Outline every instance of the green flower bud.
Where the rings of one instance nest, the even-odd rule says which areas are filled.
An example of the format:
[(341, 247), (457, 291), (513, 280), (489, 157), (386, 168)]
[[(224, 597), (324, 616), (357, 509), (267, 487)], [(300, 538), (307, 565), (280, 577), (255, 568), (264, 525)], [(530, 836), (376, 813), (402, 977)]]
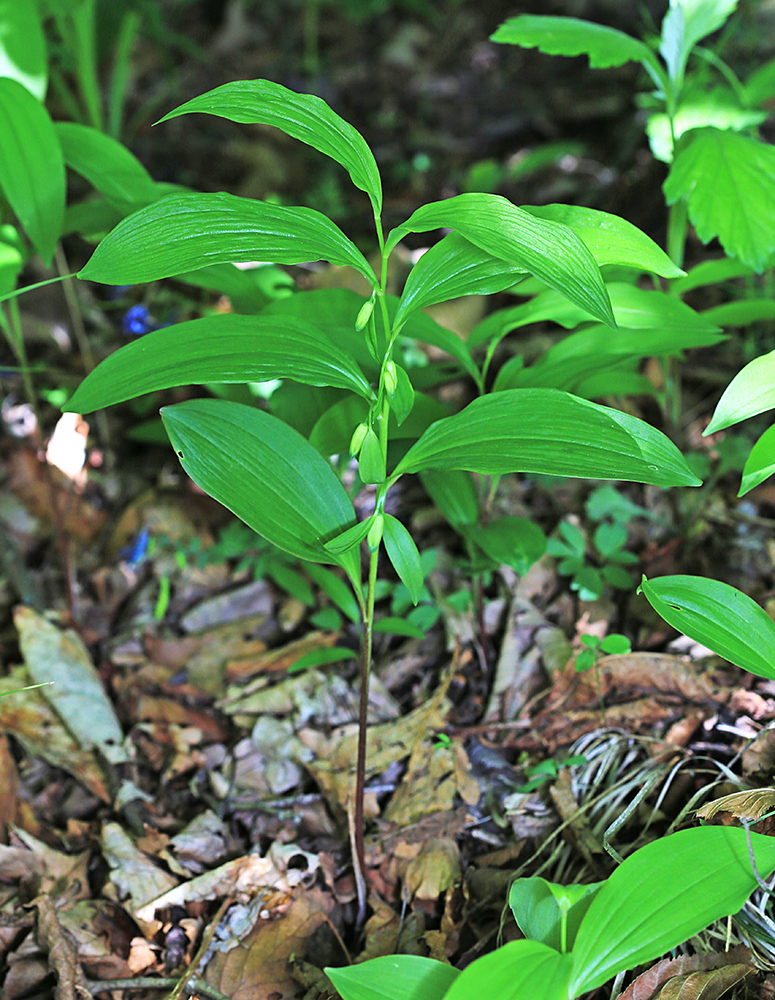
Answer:
[(367, 424), (362, 422), (356, 426), (352, 435), (349, 447), (349, 452), (351, 456), (357, 455), (360, 451), (364, 440), (368, 432), (369, 428)]
[(370, 551), (372, 552), (376, 551), (380, 544), (382, 539), (384, 523), (384, 516), (381, 514), (376, 514), (369, 529), (367, 536), (367, 544)]
[(359, 474), (362, 481), (367, 484), (380, 483), (385, 479), (385, 461), (378, 436), (373, 429), (368, 429), (362, 444), (359, 456)]
[(385, 389), (390, 397), (394, 396), (397, 388), (397, 379), (396, 366), (394, 362), (391, 360), (386, 363), (383, 377)]
[(361, 308), (356, 319), (355, 328), (357, 332), (361, 332), (369, 321), (374, 309), (374, 296), (364, 303)]

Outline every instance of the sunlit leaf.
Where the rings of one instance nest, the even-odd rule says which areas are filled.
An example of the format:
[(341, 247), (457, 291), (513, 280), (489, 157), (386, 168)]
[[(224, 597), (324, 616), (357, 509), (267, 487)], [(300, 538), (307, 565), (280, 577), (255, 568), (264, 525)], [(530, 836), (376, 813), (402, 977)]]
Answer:
[(701, 241), (706, 243), (717, 236), (726, 252), (759, 272), (765, 267), (768, 258), (775, 250), (775, 147), (747, 136), (714, 128), (693, 130), (685, 136), (663, 187), (669, 205), (683, 197), (687, 199), (689, 217)]
[[(598, 892), (581, 924), (573, 950), (573, 969), (567, 996), (574, 997), (600, 986), (619, 972), (640, 965), (660, 956), (681, 944), (716, 920), (737, 912), (758, 884), (751, 865), (745, 831), (739, 828), (704, 827), (685, 830), (656, 840), (635, 852), (617, 867)], [(759, 874), (766, 879), (775, 869), (775, 839), (752, 832), (750, 836)]]
[(381, 212), (381, 180), (374, 156), (360, 133), (332, 110), (326, 102), (316, 96), (297, 93), (269, 80), (243, 80), (227, 83), (189, 101), (165, 115), (160, 122), (191, 112), (207, 112), (236, 122), (272, 125), (329, 156), (347, 169), (355, 185), (370, 196), (376, 216)]
[(63, 229), (65, 201), (65, 169), (62, 153), (52, 122), (42, 104), (21, 83), (9, 78), (0, 78), (0, 188), (27, 235), (48, 266)]
[(477, 398), (458, 414), (436, 421), (410, 449), (396, 468), (394, 476), (426, 469), (465, 469), (486, 474), (503, 474), (516, 471), (568, 476), (630, 480), (663, 485), (700, 485), (680, 452), (665, 436), (649, 425), (629, 415), (550, 389), (516, 389)]
[(467, 193), (422, 206), (404, 223), (389, 234), (386, 245), (390, 251), (406, 234), (447, 228), (456, 230), (460, 235), (484, 251), (509, 263), (515, 268), (532, 274), (550, 286), (557, 289), (592, 315), (611, 326), (615, 325), (609, 299), (594, 257), (574, 231), (561, 224), (540, 219), (517, 207), (501, 196), (481, 193)]
[(743, 469), (741, 485), (738, 496), (744, 495), (775, 473), (775, 424), (765, 431), (753, 446)]
[(36, 2), (19, 0), (0, 0), (0, 78), (12, 78), (25, 87), (36, 98), (42, 102), (46, 94), (48, 75), (46, 45)]
[(354, 524), (356, 519), (350, 499), (330, 466), (301, 435), (281, 421), (263, 411), (224, 400), (198, 399), (162, 408), (161, 415), (173, 446), (184, 469), (195, 483), (229, 509), (255, 531), (291, 555), (314, 562), (333, 562), (343, 566), (354, 585), (360, 580), (360, 566), (357, 551), (353, 550), (336, 556), (325, 551), (324, 542)]
[(738, 373), (727, 387), (717, 405), (710, 423), (704, 432), (705, 436), (714, 433), (750, 417), (775, 407), (775, 350), (752, 360)]
[[(604, 883), (561, 885), (551, 883), (540, 877), (517, 878), (512, 884), (509, 893), (509, 905), (519, 926), (526, 938), (541, 942), (559, 951), (570, 951), (582, 920), (598, 891)], [(566, 924), (564, 949), (562, 945), (562, 932), (563, 912)]]
[(153, 331), (110, 355), (88, 375), (65, 406), (65, 410), (86, 413), (153, 391), (179, 385), (267, 381), (277, 378), (289, 378), (312, 385), (328, 385), (349, 389), (369, 399), (373, 397), (373, 391), (351, 358), (311, 324), (300, 319), (225, 314), (209, 316)]
[(666, 62), (671, 79), (678, 80), (682, 77), (688, 57), (696, 43), (722, 26), (737, 5), (737, 0), (671, 0), (670, 7), (663, 20), (659, 51)]
[(328, 218), (313, 209), (281, 206), (222, 193), (196, 194), (168, 195), (124, 219), (99, 245), (79, 275), (83, 279), (112, 284), (140, 283), (180, 274), (212, 263), (263, 260), (287, 264), (318, 260), (355, 267), (371, 284), (376, 284), (374, 273), (362, 254)]
[(685, 133), (693, 129), (712, 127), (724, 130), (744, 131), (758, 125), (769, 117), (765, 112), (741, 106), (737, 95), (728, 87), (716, 87), (709, 91), (703, 90), (693, 91), (683, 98), (672, 120), (665, 112), (650, 115), (645, 126), (651, 149), (655, 157), (667, 163), (672, 162), (675, 142)]
[(510, 942), (471, 963), (458, 977), (444, 996), (444, 1000), (471, 1000), (474, 996), (505, 1000), (564, 1000), (573, 995), (568, 992), (572, 966), (572, 955), (562, 954), (539, 941), (520, 940)]
[(676, 575), (648, 580), (644, 578), (640, 589), (660, 616), (676, 629), (733, 663), (759, 676), (775, 678), (775, 623), (755, 601), (735, 588), (721, 581), (703, 577)]
[(155, 201), (158, 196), (158, 187), (137, 158), (122, 144), (96, 128), (72, 122), (57, 122), (54, 126), (62, 149), (66, 165), (85, 178), (98, 191), (111, 201), (120, 205), (141, 205)]
[(570, 17), (550, 16), (538, 16), (523, 14), (509, 19), (501, 25), (491, 37), (492, 41), (517, 45), (527, 48), (535, 47), (545, 54), (568, 56), (588, 55), (591, 68), (606, 68), (618, 66), (630, 61), (654, 64), (654, 56), (650, 49), (640, 41), (625, 33), (603, 25)]
[(460, 973), (453, 966), (428, 958), (411, 955), (390, 955), (338, 969), (328, 967), (324, 970), (343, 1000), (441, 1000)]

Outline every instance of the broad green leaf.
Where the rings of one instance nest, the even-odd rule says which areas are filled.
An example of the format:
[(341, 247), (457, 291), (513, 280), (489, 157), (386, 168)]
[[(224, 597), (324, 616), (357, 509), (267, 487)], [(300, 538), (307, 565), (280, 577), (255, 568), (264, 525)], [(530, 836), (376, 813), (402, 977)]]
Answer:
[(54, 126), (62, 149), (66, 165), (85, 178), (98, 191), (110, 201), (121, 207), (142, 205), (155, 201), (159, 195), (157, 185), (136, 157), (122, 144), (99, 130), (85, 125), (69, 122), (57, 122)]
[[(515, 516), (504, 516), (486, 525), (475, 524), (461, 528), (463, 534), (474, 542), (497, 566), (508, 565), (521, 575), (525, 574), (533, 564), (545, 554), (547, 547), (547, 539), (540, 527), (528, 519)], [(443, 475), (450, 475), (450, 471), (446, 471)]]
[(356, 519), (350, 499), (328, 463), (293, 429), (265, 412), (225, 400), (198, 399), (162, 408), (161, 415), (173, 446), (184, 469), (197, 485), (229, 509), (255, 531), (291, 555), (314, 562), (333, 562), (344, 567), (354, 586), (360, 586), (360, 565), (356, 550), (333, 557), (323, 548), (325, 541), (354, 524)]
[(683, 97), (671, 123), (669, 116), (663, 112), (650, 115), (645, 126), (651, 149), (655, 157), (666, 163), (673, 162), (674, 142), (691, 129), (714, 127), (723, 130), (745, 131), (761, 124), (768, 116), (766, 112), (741, 107), (737, 95), (728, 87), (718, 87), (708, 91), (700, 90)]
[(750, 417), (775, 407), (775, 350), (752, 360), (735, 376), (722, 395), (716, 407), (712, 420), (704, 432), (706, 436)]
[(160, 122), (191, 112), (207, 112), (239, 123), (258, 123), (272, 125), (327, 155), (345, 167), (355, 185), (369, 195), (376, 216), (380, 215), (382, 198), (380, 175), (372, 152), (358, 131), (333, 111), (326, 102), (316, 96), (297, 93), (269, 80), (244, 80), (227, 83), (189, 101), (165, 115)]
[(384, 514), (383, 539), (388, 556), (402, 583), (406, 586), (412, 602), (416, 605), (420, 598), (423, 586), (423, 575), (419, 552), (407, 528), (397, 519), (391, 515)]
[(775, 147), (746, 136), (713, 128), (693, 130), (685, 136), (663, 187), (669, 205), (683, 197), (687, 198), (689, 218), (703, 244), (717, 236), (727, 254), (737, 258), (760, 273), (775, 250)]
[(697, 42), (721, 27), (736, 7), (738, 0), (671, 0), (670, 8), (663, 20), (659, 51), (666, 62), (671, 79), (681, 81), (687, 60)]
[(425, 253), (409, 273), (395, 319), (395, 325), (401, 327), (411, 312), (464, 295), (491, 295), (510, 287), (524, 272), (516, 269), (505, 261), (492, 255), (470, 242), (458, 233), (452, 232)]
[[(619, 972), (649, 962), (681, 944), (716, 920), (737, 912), (757, 885), (750, 861), (746, 833), (743, 829), (726, 827), (701, 827), (682, 831), (656, 840), (630, 855), (610, 876), (597, 894), (581, 924), (573, 950), (573, 972), (570, 980), (568, 996), (573, 997), (598, 987)], [(751, 841), (759, 874), (766, 879), (775, 869), (775, 839), (752, 832)]]
[(677, 295), (683, 295), (694, 288), (717, 284), (753, 273), (752, 269), (738, 260), (727, 257), (723, 257), (713, 260), (706, 260), (694, 266), (685, 276), (674, 281), (671, 285), (671, 291)]
[(454, 967), (435, 960), (415, 955), (392, 955), (381, 957), (340, 969), (328, 968), (324, 970), (343, 1000), (442, 1000), (449, 988), (460, 974)]
[(775, 58), (772, 58), (754, 70), (746, 80), (743, 88), (746, 103), (750, 106), (757, 107), (762, 105), (775, 95)]
[(500, 1000), (565, 1000), (574, 995), (568, 992), (572, 966), (572, 955), (562, 954), (539, 941), (518, 940), (510, 942), (491, 953), (475, 960), (462, 971), (442, 1000), (470, 1000), (477, 997)]
[(676, 278), (684, 274), (652, 239), (631, 223), (613, 214), (580, 206), (560, 204), (552, 204), (543, 206), (523, 206), (524, 210), (537, 217), (566, 225), (579, 235), (594, 257), (599, 266), (611, 264), (636, 268), (668, 278)]
[(149, 333), (110, 355), (89, 374), (65, 406), (68, 411), (86, 413), (153, 391), (179, 385), (268, 381), (277, 378), (289, 378), (312, 385), (328, 385), (348, 389), (370, 399), (375, 395), (358, 368), (345, 353), (337, 348), (311, 324), (300, 319), (270, 318), (226, 314), (210, 316), (166, 327)]
[(716, 323), (720, 326), (738, 326), (742, 327), (757, 322), (775, 320), (775, 303), (772, 299), (750, 298), (730, 302), (705, 310), (702, 314), (708, 321)]
[(52, 123), (44, 107), (21, 83), (9, 78), (0, 78), (0, 187), (21, 225), (48, 267), (51, 261), (56, 244), (62, 234), (65, 204), (65, 169), (61, 149)]
[[(518, 925), (526, 938), (541, 942), (558, 951), (570, 952), (581, 922), (603, 882), (586, 885), (577, 884), (565, 886), (551, 883), (541, 877), (517, 878), (512, 884), (509, 893), (509, 904)], [(562, 925), (563, 911), (566, 919), (565, 947), (562, 947)]]
[(658, 613), (672, 626), (731, 662), (756, 675), (771, 678), (775, 677), (775, 623), (760, 606), (749, 597), (728, 584), (710, 578), (676, 575), (648, 580), (644, 578), (640, 589)]
[(753, 446), (743, 469), (741, 485), (738, 496), (742, 496), (757, 486), (775, 472), (775, 426), (771, 426), (761, 436)]
[(608, 325), (615, 326), (609, 298), (593, 256), (579, 236), (565, 225), (540, 219), (517, 207), (501, 196), (481, 193), (470, 193), (452, 197), (443, 201), (426, 204), (413, 213), (408, 220), (388, 235), (385, 249), (390, 250), (408, 233), (447, 228), (456, 230), (461, 236), (489, 254), (508, 262), (515, 268), (532, 274)]
[(492, 41), (517, 45), (527, 48), (535, 47), (545, 54), (568, 56), (588, 55), (591, 68), (608, 68), (622, 65), (630, 61), (636, 61), (651, 65), (655, 62), (653, 54), (645, 44), (625, 33), (603, 25), (570, 17), (552, 16), (537, 16), (525, 14), (510, 18), (499, 27), (491, 37)]
[(634, 417), (555, 390), (538, 388), (509, 390), (478, 398), (457, 414), (438, 421), (430, 427), (410, 449), (395, 469), (394, 476), (426, 469), (464, 469), (485, 474), (518, 472), (637, 481), (663, 486), (700, 484), (676, 447), (660, 432)]
[(429, 469), (419, 473), (423, 486), (433, 502), (452, 526), (458, 529), (466, 525), (473, 525), (477, 523), (479, 515), (479, 502), (476, 487), (470, 474), (462, 470), (437, 470)]
[(125, 219), (99, 244), (78, 277), (109, 284), (133, 284), (169, 277), (213, 263), (264, 260), (287, 264), (318, 260), (355, 267), (373, 286), (377, 281), (367, 261), (336, 225), (319, 212), (308, 208), (279, 206), (222, 193), (198, 194), (168, 195)]
[(0, 78), (11, 78), (21, 84), (40, 102), (45, 98), (48, 79), (46, 45), (36, 0), (0, 0)]

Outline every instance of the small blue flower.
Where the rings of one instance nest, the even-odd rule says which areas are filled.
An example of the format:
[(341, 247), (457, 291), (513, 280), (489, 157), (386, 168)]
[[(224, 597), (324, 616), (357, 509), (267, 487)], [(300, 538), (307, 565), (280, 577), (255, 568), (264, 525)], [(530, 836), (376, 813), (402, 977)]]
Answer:
[(130, 566), (135, 567), (142, 563), (146, 557), (148, 550), (150, 536), (149, 529), (145, 528), (140, 531), (132, 544), (121, 550), (121, 555)]
[(156, 327), (154, 324), (147, 309), (144, 305), (139, 304), (130, 308), (124, 316), (122, 324), (123, 330), (126, 335), (135, 336), (140, 336), (145, 334)]

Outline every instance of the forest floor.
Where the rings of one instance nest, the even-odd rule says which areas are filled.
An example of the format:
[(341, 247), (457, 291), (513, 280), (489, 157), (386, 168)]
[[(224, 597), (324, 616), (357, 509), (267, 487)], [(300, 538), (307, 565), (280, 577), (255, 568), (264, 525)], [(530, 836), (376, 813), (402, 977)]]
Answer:
[[(174, 980), (195, 966), (211, 989), (236, 1000), (317, 1000), (334, 994), (321, 969), (394, 952), (430, 955), (461, 967), (518, 932), (504, 905), (513, 876), (539, 873), (558, 883), (602, 879), (615, 867), (603, 844), (607, 829), (628, 813), (609, 838), (621, 855), (693, 819), (690, 811), (732, 789), (768, 785), (774, 770), (775, 683), (747, 675), (670, 630), (635, 591), (642, 574), (694, 573), (726, 580), (775, 612), (775, 488), (767, 482), (738, 501), (741, 462), (752, 442), (742, 434), (701, 438), (720, 392), (753, 349), (738, 339), (699, 352), (681, 370), (680, 421), (671, 423), (659, 399), (663, 368), (649, 365), (655, 396), (628, 398), (628, 406), (695, 454), (707, 485), (697, 491), (508, 475), (499, 484), (491, 510), (531, 518), (550, 536), (564, 523), (585, 538), (585, 565), (601, 571), (607, 562), (591, 542), (600, 524), (625, 524), (632, 585), (590, 596), (547, 555), (520, 578), (506, 566), (471, 579), (462, 544), (416, 482), (404, 486), (394, 500), (425, 558), (427, 627), (420, 637), (378, 634), (370, 705), (366, 854), (369, 918), (358, 933), (347, 821), (357, 713), (357, 627), (334, 590), (318, 587), (301, 565), (281, 559), (185, 477), (170, 449), (132, 434), (172, 393), (116, 408), (54, 432), (58, 390), (75, 386), (84, 374), (72, 327), (82, 320), (97, 359), (126, 343), (134, 317), (149, 325), (194, 317), (219, 304), (209, 295), (192, 298), (173, 282), (122, 290), (119, 300), (76, 281), (76, 307), (56, 284), (20, 300), (41, 403), (39, 433), (10, 374), (1, 372), (4, 428), (0, 443), (0, 877), (0, 984), (6, 1000), (81, 999), (89, 982), (137, 977), (143, 985), (112, 996), (159, 997), (147, 977)], [(496, 190), (519, 204), (570, 202), (621, 214), (665, 245), (664, 167), (650, 155), (634, 98), (639, 77), (633, 66), (592, 73), (584, 60), (560, 60), (493, 44), (486, 39), (516, 5), (498, 0), (446, 2), (437, 18), (395, 6), (359, 22), (324, 4), (316, 27), (303, 16), (314, 4), (195, 4), (168, 11), (163, 36), (146, 38), (136, 52), (125, 141), (156, 179), (309, 205), (327, 213), (367, 252), (373, 249), (366, 200), (316, 154), (279, 134), (200, 116), (149, 126), (167, 110), (230, 79), (265, 77), (321, 96), (365, 135), (384, 174), (387, 226), (402, 222), (420, 203), (474, 189)], [(541, 11), (586, 16), (638, 33), (636, 4), (556, 1)], [(456, 300), (434, 316), (463, 336), (505, 297)], [(576, 671), (583, 636), (627, 635), (633, 650)], [(318, 266), (287, 271), (300, 287), (349, 286), (342, 269)], [(334, 645), (353, 648), (353, 661), (294, 671), (298, 659)], [(537, 325), (521, 336), (520, 350), (535, 357), (558, 337), (555, 328)], [(380, 616), (405, 616), (409, 606), (393, 581), (378, 606)], [(52, 687), (18, 692), (42, 668), (59, 677), (67, 706)], [(77, 239), (65, 244), (66, 270), (82, 266), (92, 248)], [(527, 155), (551, 143), (553, 152), (538, 171), (519, 170)], [(755, 949), (760, 969), (775, 969), (775, 939)], [(693, 241), (687, 249), (691, 264), (718, 251)], [(754, 354), (773, 337), (761, 328)]]

